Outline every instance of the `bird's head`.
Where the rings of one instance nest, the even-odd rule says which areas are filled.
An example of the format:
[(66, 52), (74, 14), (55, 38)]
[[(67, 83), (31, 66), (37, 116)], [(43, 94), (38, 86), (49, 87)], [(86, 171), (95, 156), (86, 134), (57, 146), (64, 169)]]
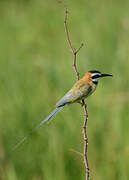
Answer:
[(109, 74), (104, 74), (99, 71), (95, 70), (92, 70), (87, 72), (89, 74), (92, 81), (96, 86), (98, 84), (98, 80), (102, 78), (103, 77), (113, 76)]

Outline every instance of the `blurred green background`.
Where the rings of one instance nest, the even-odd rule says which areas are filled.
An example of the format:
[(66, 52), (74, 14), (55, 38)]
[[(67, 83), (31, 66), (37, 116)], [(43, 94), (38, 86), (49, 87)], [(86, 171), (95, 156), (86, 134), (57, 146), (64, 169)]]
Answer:
[[(41, 0), (1, 0), (0, 3), (0, 179), (5, 180), (72, 180), (81, 180), (85, 179), (85, 171), (82, 157), (69, 149), (73, 149), (83, 153), (83, 137), (82, 133), (83, 115), (83, 110), (78, 103), (63, 109), (50, 124), (43, 126), (35, 133), (23, 144), (19, 148), (12, 152), (12, 148), (26, 135), (43, 119), (53, 110), (56, 103), (72, 86), (76, 81), (72, 66), (73, 57), (68, 47), (66, 40), (63, 21), (64, 21), (64, 8), (62, 4), (55, 0), (49, 0), (45, 1)], [(77, 63), (80, 76), (83, 76), (86, 71), (96, 69), (106, 73), (113, 74), (114, 78), (104, 78), (99, 84), (97, 90), (87, 101), (89, 117), (87, 130), (89, 143), (88, 144), (88, 156), (91, 180), (129, 180), (129, 1), (117, 0), (112, 1), (102, 0), (79, 0), (72, 0), (70, 1), (65, 1), (69, 9), (69, 14), (68, 25), (72, 42), (77, 49), (83, 41), (84, 46), (79, 53)]]

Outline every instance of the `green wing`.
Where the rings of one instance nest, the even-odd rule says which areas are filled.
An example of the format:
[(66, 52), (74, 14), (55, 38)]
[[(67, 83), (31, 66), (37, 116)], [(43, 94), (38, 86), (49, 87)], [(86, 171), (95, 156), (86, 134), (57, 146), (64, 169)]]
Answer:
[(90, 96), (90, 94), (92, 90), (91, 86), (87, 85), (77, 84), (77, 82), (69, 92), (68, 90), (68, 92), (56, 105), (57, 107), (62, 106), (66, 104), (68, 104), (76, 102), (82, 99), (87, 97), (89, 94)]

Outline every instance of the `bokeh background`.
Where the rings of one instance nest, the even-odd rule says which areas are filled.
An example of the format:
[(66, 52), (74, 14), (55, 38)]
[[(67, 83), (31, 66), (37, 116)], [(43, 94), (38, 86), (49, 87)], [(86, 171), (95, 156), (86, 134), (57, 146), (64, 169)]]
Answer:
[[(83, 110), (79, 104), (75, 104), (64, 109), (56, 117), (52, 122), (42, 127), (35, 133), (23, 144), (19, 148), (12, 152), (12, 148), (26, 135), (43, 119), (53, 110), (56, 103), (72, 86), (76, 80), (72, 67), (73, 57), (68, 47), (64, 29), (64, 9), (63, 4), (55, 0), (20, 0), (1, 0), (0, 3), (0, 180), (72, 180), (85, 179), (85, 171), (82, 157), (71, 150), (72, 149), (83, 153), (83, 137), (82, 133), (83, 115)], [(89, 143), (88, 144), (88, 156), (91, 180), (129, 180), (129, 1), (124, 0), (90, 0), (72, 0), (70, 1), (65, 1), (69, 9), (69, 14), (68, 25), (72, 42), (77, 49), (83, 41), (84, 46), (79, 53), (77, 63), (80, 76), (83, 76), (86, 71), (94, 69), (100, 70), (101, 72), (114, 74), (113, 78), (104, 78), (99, 84), (97, 90), (87, 101), (89, 117), (87, 130)]]

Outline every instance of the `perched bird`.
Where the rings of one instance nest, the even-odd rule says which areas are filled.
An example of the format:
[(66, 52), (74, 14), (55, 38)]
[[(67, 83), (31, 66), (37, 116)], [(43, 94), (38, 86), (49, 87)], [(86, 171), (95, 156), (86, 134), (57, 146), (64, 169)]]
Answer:
[(42, 121), (41, 122), (36, 128), (32, 130), (30, 134), (22, 139), (14, 148), (15, 149), (29, 137), (27, 136), (29, 136), (38, 129), (41, 125), (50, 120), (62, 109), (67, 105), (69, 105), (76, 102), (79, 103), (81, 103), (81, 100), (86, 98), (90, 95), (95, 91), (98, 84), (99, 79), (103, 78), (101, 77), (113, 76), (109, 74), (103, 74), (100, 72), (96, 70), (90, 70), (92, 71), (88, 71), (82, 78), (83, 79), (78, 80), (74, 85), (71, 90), (67, 92), (63, 98), (58, 102), (57, 102), (55, 110), (45, 119)]

